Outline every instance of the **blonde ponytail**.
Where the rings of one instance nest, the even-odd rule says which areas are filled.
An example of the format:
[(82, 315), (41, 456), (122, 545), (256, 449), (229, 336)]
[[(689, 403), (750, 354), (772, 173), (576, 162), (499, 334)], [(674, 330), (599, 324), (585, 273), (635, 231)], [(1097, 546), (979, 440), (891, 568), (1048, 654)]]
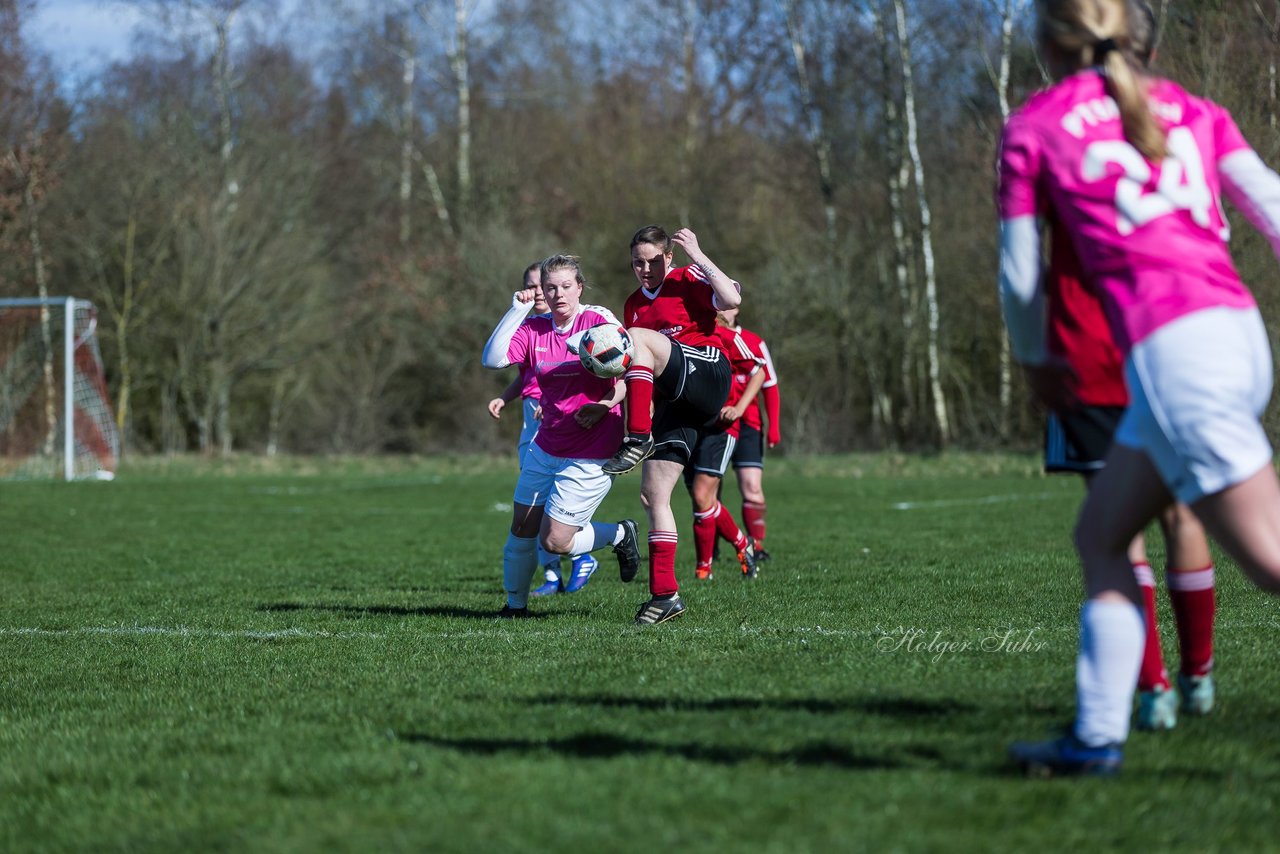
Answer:
[[(1144, 86), (1137, 73), (1140, 61), (1135, 53), (1129, 18), (1130, 10), (1127, 0), (1039, 0), (1039, 28), (1042, 41), (1052, 46), (1075, 69), (1098, 65), (1103, 68), (1106, 91), (1118, 105), (1125, 139), (1149, 159), (1159, 161), (1166, 155), (1165, 131), (1151, 111)], [(1143, 44), (1140, 49), (1148, 53), (1151, 45)]]
[(1149, 160), (1160, 161), (1165, 157), (1166, 151), (1165, 131), (1151, 111), (1145, 88), (1135, 72), (1128, 58), (1120, 50), (1112, 50), (1103, 57), (1103, 68), (1105, 72), (1106, 89), (1118, 105), (1125, 138)]

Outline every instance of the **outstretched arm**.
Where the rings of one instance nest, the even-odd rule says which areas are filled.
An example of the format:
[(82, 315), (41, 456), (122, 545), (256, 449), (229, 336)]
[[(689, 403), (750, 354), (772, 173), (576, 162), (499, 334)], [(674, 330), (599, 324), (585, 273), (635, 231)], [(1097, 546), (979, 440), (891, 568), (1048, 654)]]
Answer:
[(716, 266), (701, 248), (696, 235), (690, 228), (680, 228), (672, 237), (672, 242), (682, 247), (692, 262), (698, 266), (708, 278), (715, 296), (715, 305), (717, 309), (733, 309), (741, 304), (740, 286)]
[(1280, 258), (1280, 175), (1268, 167), (1252, 149), (1241, 149), (1224, 157), (1217, 163), (1224, 194), (1269, 241), (1276, 255)]
[(520, 392), (524, 385), (524, 373), (520, 371), (510, 384), (502, 391), (500, 395), (489, 402), (488, 410), (493, 418), (498, 419), (504, 406), (520, 396)]
[(506, 367), (512, 363), (509, 357), (509, 350), (512, 339), (527, 315), (533, 303), (534, 288), (517, 291), (513, 296), (511, 307), (502, 318), (486, 343), (482, 355), (482, 362), (485, 367), (495, 369)]
[(1041, 272), (1040, 233), (1036, 216), (1019, 216), (1003, 220), (1000, 225), (999, 287), (1003, 313), (1015, 359), (1023, 365), (1039, 365), (1047, 360), (1044, 300)]
[(777, 384), (773, 384), (763, 388), (762, 393), (766, 418), (768, 423), (767, 432), (767, 444), (771, 449), (781, 442), (780, 432), (780, 396)]

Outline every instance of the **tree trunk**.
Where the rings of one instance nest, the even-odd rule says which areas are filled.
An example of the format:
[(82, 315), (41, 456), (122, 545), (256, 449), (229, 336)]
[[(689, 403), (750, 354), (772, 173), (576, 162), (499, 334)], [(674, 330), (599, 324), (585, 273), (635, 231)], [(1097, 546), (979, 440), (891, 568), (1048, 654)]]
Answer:
[[(1002, 124), (1007, 121), (1010, 111), (1008, 95), (1015, 0), (1004, 0), (1001, 18), (1001, 41), (997, 87), (998, 100), (1001, 114)], [(999, 372), (999, 433), (1002, 441), (1006, 441), (1010, 436), (1012, 403), (1012, 370), (1009, 337), (1003, 333), (1000, 337)]]
[(471, 161), (471, 137), (472, 133), (470, 103), (469, 64), (467, 47), (468, 41), (467, 5), (466, 0), (455, 0), (454, 29), (454, 41), (449, 56), (450, 65), (453, 72), (457, 98), (458, 148), (457, 155), (458, 211), (463, 218), (463, 226), (468, 220), (472, 190)]
[(907, 145), (913, 168), (920, 217), (921, 239), (925, 280), (925, 294), (928, 324), (928, 368), (935, 423), (940, 444), (945, 447), (950, 441), (950, 428), (946, 401), (941, 382), (939, 343), (940, 326), (935, 269), (931, 233), (931, 217), (927, 196), (923, 163), (919, 152), (910, 43), (906, 23), (905, 0), (894, 0), (898, 39), (899, 56), (902, 68), (905, 119), (907, 128)]
[(786, 23), (792, 58), (795, 69), (806, 133), (818, 169), (820, 195), (822, 200), (827, 241), (833, 258), (837, 244), (836, 211), (834, 185), (832, 177), (831, 158), (832, 144), (822, 113), (814, 99), (807, 65), (805, 39), (792, 0), (780, 0)]

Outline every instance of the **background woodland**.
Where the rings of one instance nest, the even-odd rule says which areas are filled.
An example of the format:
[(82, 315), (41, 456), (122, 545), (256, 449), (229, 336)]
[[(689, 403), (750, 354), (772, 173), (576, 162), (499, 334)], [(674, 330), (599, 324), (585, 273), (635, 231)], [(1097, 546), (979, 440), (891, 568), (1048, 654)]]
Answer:
[[(278, 4), (259, 0), (139, 1), (150, 17), (128, 60), (75, 84), (61, 79), (22, 36), (31, 0), (0, 0), (0, 296), (70, 295), (93, 300), (115, 409), (129, 453), (359, 453), (511, 450), (517, 418), (495, 426), (483, 407), (512, 377), (482, 369), (479, 351), (529, 262), (557, 251), (581, 255), (591, 285), (586, 299), (618, 310), (633, 286), (626, 247), (633, 230), (650, 223), (694, 228), (705, 250), (744, 287), (742, 322), (768, 340), (782, 379), (784, 444), (793, 451), (1034, 447), (1042, 423), (1007, 352), (996, 296), (993, 166), (1001, 119), (1046, 81), (1034, 51), (1032, 10), (1027, 0), (590, 0), (403, 0)], [(1159, 0), (1159, 71), (1228, 107), (1265, 161), (1280, 167), (1277, 90), (1280, 1)], [(1280, 267), (1266, 243), (1232, 212), (1234, 258), (1275, 330), (1280, 322)]]

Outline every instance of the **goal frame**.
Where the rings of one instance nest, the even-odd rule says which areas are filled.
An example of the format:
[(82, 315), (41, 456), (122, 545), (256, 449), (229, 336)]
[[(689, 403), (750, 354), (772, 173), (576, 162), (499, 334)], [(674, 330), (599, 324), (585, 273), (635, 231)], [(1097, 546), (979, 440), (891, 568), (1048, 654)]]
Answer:
[[(65, 481), (76, 481), (75, 420), (75, 359), (76, 339), (75, 316), (78, 307), (94, 313), (96, 307), (91, 301), (68, 297), (56, 297), (0, 298), (0, 310), (8, 308), (63, 308), (62, 377), (63, 435), (62, 440), (63, 476)], [(100, 471), (95, 476), (99, 479), (112, 479), (115, 473)]]

